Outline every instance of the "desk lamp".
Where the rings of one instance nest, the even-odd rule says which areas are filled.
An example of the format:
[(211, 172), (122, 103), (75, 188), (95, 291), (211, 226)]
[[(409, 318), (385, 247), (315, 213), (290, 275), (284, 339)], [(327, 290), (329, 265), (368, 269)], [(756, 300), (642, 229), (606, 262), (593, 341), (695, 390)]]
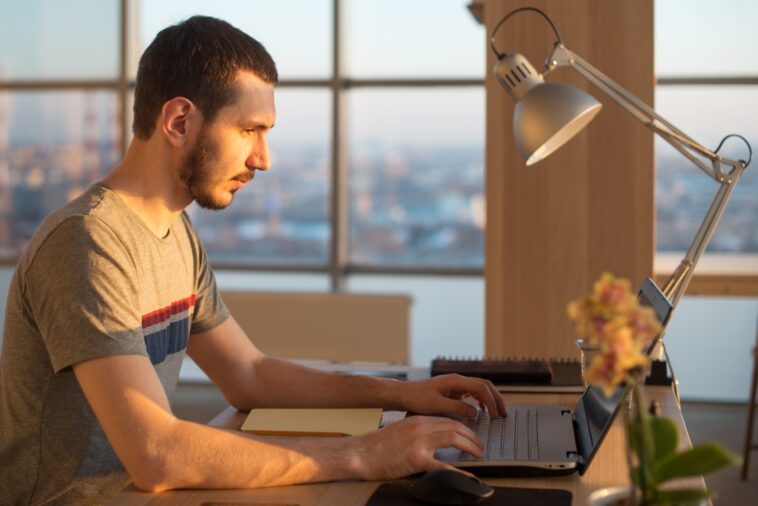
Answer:
[[(523, 7), (512, 11), (502, 18), (493, 29), (490, 40), (491, 47), (498, 59), (494, 69), (494, 76), (516, 102), (513, 124), (516, 145), (527, 166), (534, 164), (550, 155), (583, 129), (600, 111), (602, 106), (596, 99), (582, 90), (565, 84), (545, 82), (544, 78), (558, 67), (569, 67), (580, 74), (652, 131), (656, 133), (720, 185), (702, 224), (683, 259), (661, 290), (675, 309), (690, 281), (695, 267), (718, 224), (735, 186), (752, 158), (751, 146), (744, 137), (735, 134), (727, 135), (713, 152), (689, 137), (632, 94), (566, 47), (555, 25), (543, 11), (533, 7)], [(522, 54), (500, 52), (495, 45), (495, 35), (503, 24), (514, 15), (526, 11), (536, 12), (548, 22), (557, 39), (541, 75)], [(740, 138), (747, 146), (749, 160), (734, 160), (718, 155), (724, 143), (730, 137)], [(657, 350), (653, 355), (662, 356), (662, 350)]]

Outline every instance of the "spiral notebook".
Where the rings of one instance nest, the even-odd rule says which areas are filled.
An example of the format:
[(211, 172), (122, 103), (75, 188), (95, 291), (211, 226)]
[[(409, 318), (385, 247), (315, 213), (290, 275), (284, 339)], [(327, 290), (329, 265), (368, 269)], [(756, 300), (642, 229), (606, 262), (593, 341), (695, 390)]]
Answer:
[(573, 359), (521, 359), (509, 357), (501, 358), (462, 358), (438, 357), (431, 362), (431, 376), (453, 373), (487, 379), (491, 381), (503, 392), (527, 391), (532, 392), (583, 392), (584, 388), (579, 360)]

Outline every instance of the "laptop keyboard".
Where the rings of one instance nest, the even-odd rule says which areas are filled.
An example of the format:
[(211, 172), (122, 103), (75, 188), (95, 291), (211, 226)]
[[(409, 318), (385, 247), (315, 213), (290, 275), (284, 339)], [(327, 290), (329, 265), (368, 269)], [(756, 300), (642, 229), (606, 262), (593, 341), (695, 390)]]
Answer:
[[(490, 418), (487, 412), (481, 410), (477, 418), (464, 420), (464, 423), (481, 438), (485, 445), (485, 452), (481, 460), (513, 460), (526, 461), (539, 459), (539, 418), (537, 409), (521, 408), (509, 408), (507, 417)], [(465, 454), (461, 460), (480, 460), (469, 454)]]

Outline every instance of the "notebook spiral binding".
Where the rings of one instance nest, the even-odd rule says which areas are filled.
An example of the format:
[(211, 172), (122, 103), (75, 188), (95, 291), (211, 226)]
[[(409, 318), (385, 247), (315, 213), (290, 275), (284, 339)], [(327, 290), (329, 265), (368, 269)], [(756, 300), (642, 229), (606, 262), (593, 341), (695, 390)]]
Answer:
[(574, 357), (560, 357), (548, 359), (533, 357), (528, 357), (524, 356), (520, 357), (510, 356), (506, 357), (498, 356), (446, 356), (439, 355), (432, 360), (461, 361), (469, 362), (473, 361), (494, 362), (527, 362), (531, 361), (538, 362), (561, 363), (579, 363), (579, 359)]

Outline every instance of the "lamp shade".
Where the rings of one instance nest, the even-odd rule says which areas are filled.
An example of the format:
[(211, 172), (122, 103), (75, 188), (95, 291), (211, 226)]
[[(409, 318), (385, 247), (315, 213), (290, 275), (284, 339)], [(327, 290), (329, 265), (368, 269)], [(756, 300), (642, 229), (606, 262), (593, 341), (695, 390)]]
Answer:
[(575, 87), (558, 83), (547, 83), (543, 82), (532, 89), (516, 103), (513, 121), (514, 134), (517, 147), (527, 167), (547, 157), (583, 129), (599, 112), (602, 106), (594, 97)]

